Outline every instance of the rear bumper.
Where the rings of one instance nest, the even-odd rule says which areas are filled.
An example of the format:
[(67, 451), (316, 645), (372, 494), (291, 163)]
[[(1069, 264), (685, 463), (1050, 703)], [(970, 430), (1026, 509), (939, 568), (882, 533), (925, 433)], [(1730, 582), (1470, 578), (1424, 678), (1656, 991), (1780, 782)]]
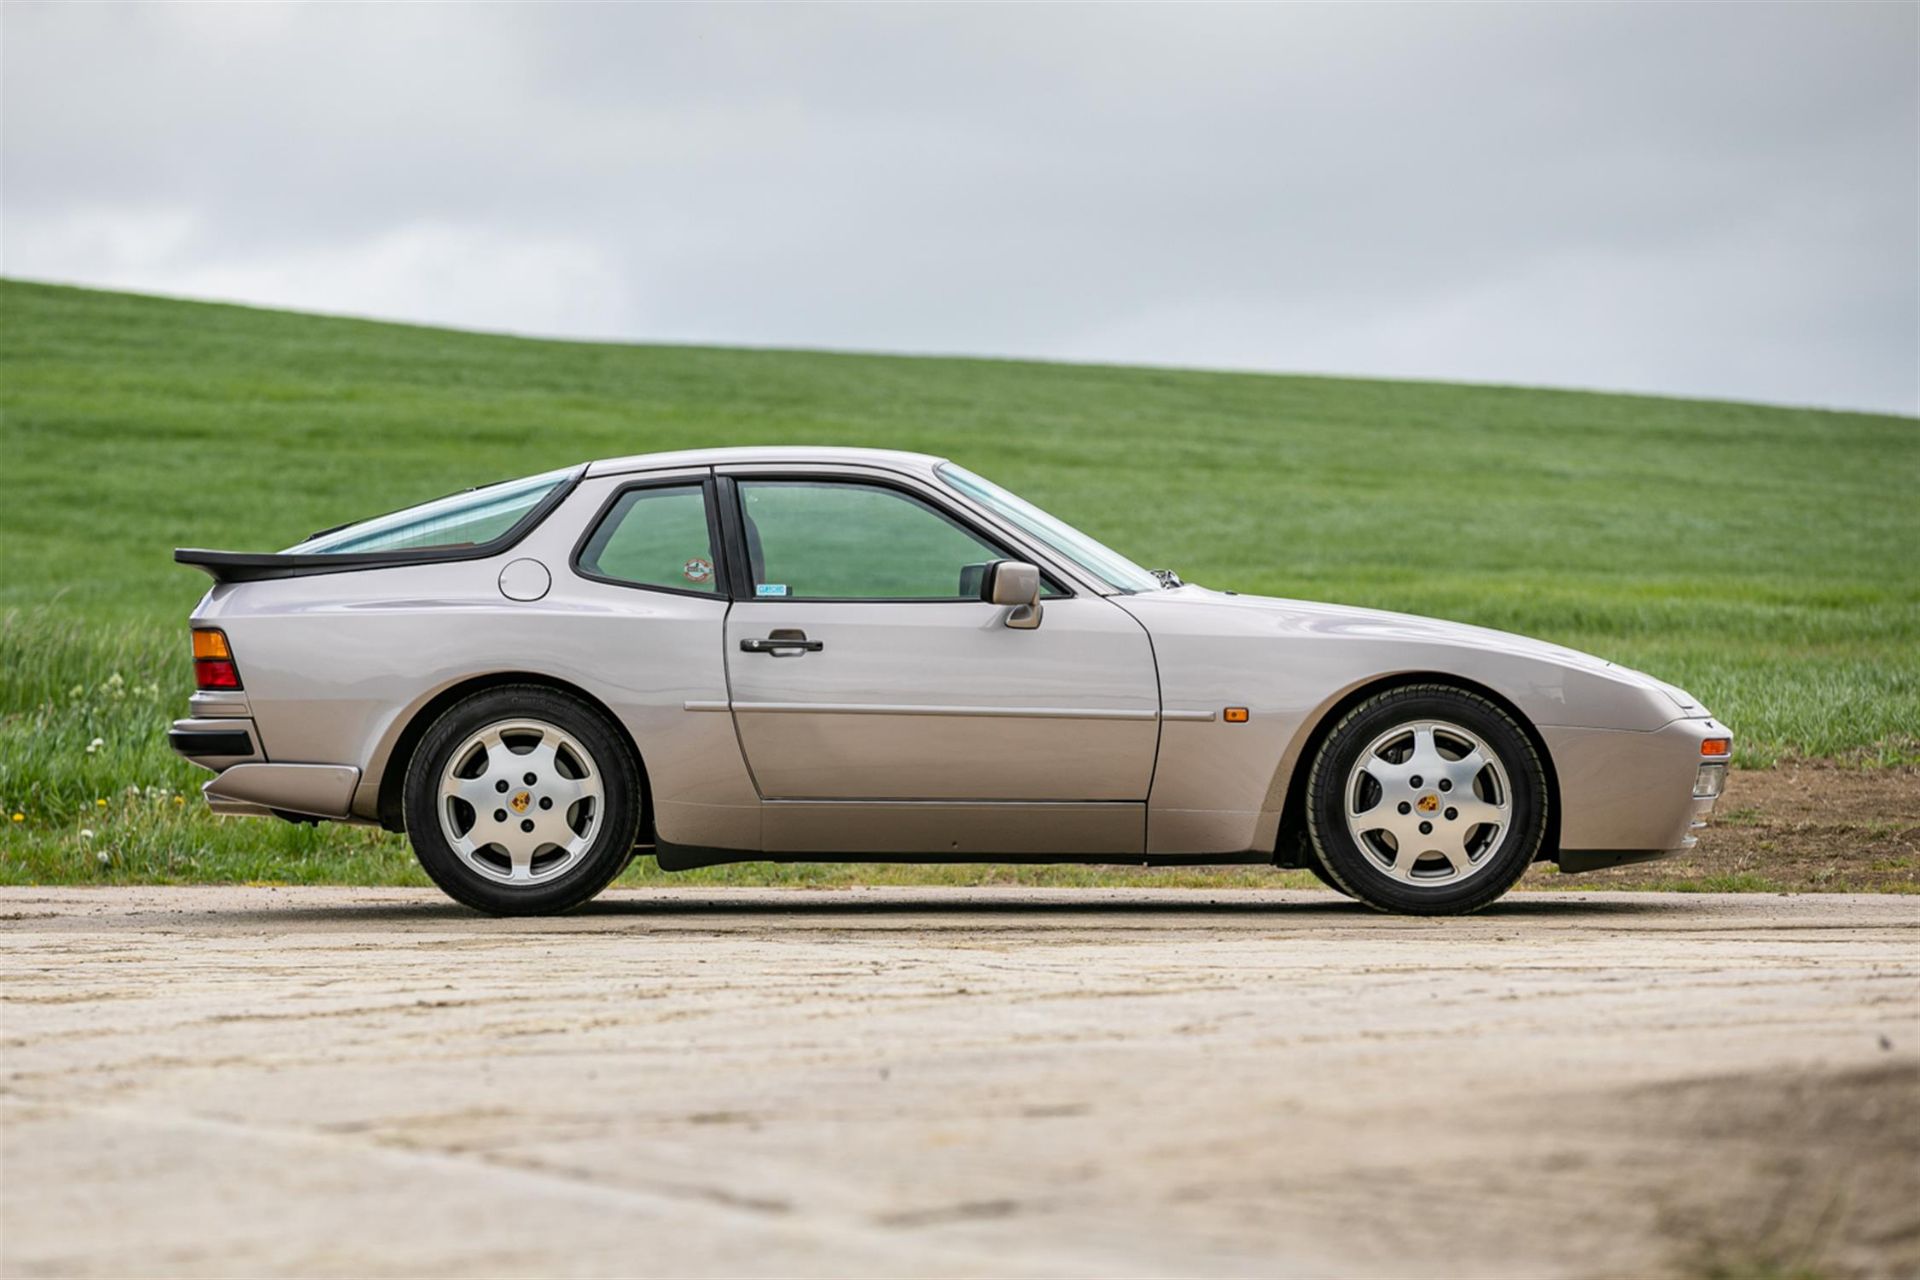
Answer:
[(173, 721), (168, 734), (169, 744), (175, 752), (195, 764), (218, 772), (239, 764), (264, 760), (265, 756), (257, 730), (251, 718), (222, 716), (189, 718)]
[(338, 765), (249, 763), (232, 766), (205, 784), (201, 790), (214, 813), (233, 815), (295, 814), (308, 817), (343, 819), (349, 817), (352, 798), (360, 777), (359, 768)]
[(1695, 798), (1694, 785), (1702, 763), (1723, 763), (1726, 757), (1702, 757), (1700, 744), (1708, 738), (1730, 738), (1729, 730), (1711, 718), (1681, 719), (1649, 733), (1588, 729), (1542, 728), (1558, 775), (1561, 800), (1560, 850), (1556, 858), (1563, 870), (1578, 871), (1684, 853), (1697, 843), (1696, 831), (1704, 826), (1718, 798)]
[(251, 734), (244, 729), (175, 728), (169, 731), (169, 744), (176, 753), (190, 759), (198, 757), (242, 757), (254, 755), (256, 749)]
[(254, 720), (240, 707), (203, 705), (204, 695), (195, 695), (194, 711), (204, 713), (173, 722), (167, 735), (171, 749), (188, 760), (217, 774), (201, 788), (209, 808), (217, 814), (236, 816), (297, 815), (303, 817), (347, 819), (361, 772), (357, 767), (328, 764), (269, 763)]

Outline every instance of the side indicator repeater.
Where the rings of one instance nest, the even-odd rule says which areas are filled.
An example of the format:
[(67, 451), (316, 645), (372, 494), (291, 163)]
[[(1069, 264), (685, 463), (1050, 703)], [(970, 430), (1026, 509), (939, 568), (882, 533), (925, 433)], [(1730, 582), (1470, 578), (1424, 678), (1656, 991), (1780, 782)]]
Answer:
[(1249, 709), (1245, 707), (1226, 707), (1223, 712), (1224, 722), (1237, 724), (1249, 722)]
[(1725, 756), (1731, 754), (1731, 740), (1727, 738), (1710, 738), (1701, 741), (1700, 752), (1702, 756)]

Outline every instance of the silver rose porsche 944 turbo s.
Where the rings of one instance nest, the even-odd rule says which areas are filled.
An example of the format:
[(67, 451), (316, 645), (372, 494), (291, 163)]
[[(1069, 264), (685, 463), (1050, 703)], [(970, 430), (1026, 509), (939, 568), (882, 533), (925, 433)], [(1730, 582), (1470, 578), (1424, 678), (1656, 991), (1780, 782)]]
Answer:
[(590, 899), (641, 849), (672, 870), (748, 859), (1271, 864), (1308, 867), (1334, 888), (1385, 911), (1466, 913), (1494, 901), (1538, 860), (1575, 872), (1685, 850), (1722, 791), (1731, 736), (1685, 691), (1585, 654), (1495, 631), (1390, 613), (1210, 590), (1141, 567), (983, 477), (934, 456), (850, 449), (756, 448), (657, 454), (602, 461), (490, 486), (321, 533), (280, 554), (178, 550), (216, 581), (191, 617), (198, 693), (170, 736), (177, 752), (216, 774), (203, 789), (215, 812), (375, 824), (407, 833), (425, 870), (455, 900), (498, 914), (559, 912)]

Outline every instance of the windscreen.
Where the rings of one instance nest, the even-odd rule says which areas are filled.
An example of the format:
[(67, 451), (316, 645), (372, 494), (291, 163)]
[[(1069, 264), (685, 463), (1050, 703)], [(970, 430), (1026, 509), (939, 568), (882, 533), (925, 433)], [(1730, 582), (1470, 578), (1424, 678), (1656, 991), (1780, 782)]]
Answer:
[(936, 471), (947, 484), (977, 501), (1117, 591), (1130, 593), (1158, 590), (1162, 583), (1149, 571), (1032, 504), (970, 471), (951, 463), (941, 463)]

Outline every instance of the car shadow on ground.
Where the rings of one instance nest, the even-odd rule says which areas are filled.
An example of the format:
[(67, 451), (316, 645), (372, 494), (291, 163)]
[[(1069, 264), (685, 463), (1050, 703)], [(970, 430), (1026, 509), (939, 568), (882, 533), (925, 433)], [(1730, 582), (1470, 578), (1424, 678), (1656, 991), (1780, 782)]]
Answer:
[[(684, 901), (632, 900), (614, 896), (595, 900), (569, 914), (582, 916), (627, 914), (814, 915), (906, 914), (911, 915), (1105, 915), (1138, 916), (1200, 915), (1301, 916), (1323, 915), (1343, 918), (1415, 919), (1420, 917), (1386, 915), (1347, 899), (1332, 896), (1308, 901), (1182, 900), (1004, 900), (985, 895), (928, 900), (854, 901), (761, 900), (734, 901), (718, 898)], [(1632, 914), (1664, 909), (1661, 903), (1580, 900), (1569, 895), (1567, 901), (1511, 900), (1498, 902), (1474, 914), (1481, 916)]]
[[(818, 890), (758, 891), (749, 899), (689, 890), (673, 894), (616, 892), (559, 916), (494, 918), (449, 901), (375, 901), (164, 912), (173, 927), (196, 917), (228, 927), (253, 925), (278, 930), (380, 924), (464, 925), (541, 932), (579, 931), (582, 927), (649, 920), (768, 921), (779, 919), (869, 921), (882, 917), (958, 920), (964, 918), (1003, 927), (1027, 920), (1143, 922), (1183, 919), (1199, 924), (1229, 920), (1393, 926), (1446, 926), (1460, 919), (1386, 915), (1335, 896), (1259, 901), (1240, 899), (1211, 900), (1196, 892), (1192, 900), (1141, 899), (997, 898), (989, 891), (915, 901), (910, 898), (849, 899)], [(1687, 910), (1686, 904), (1668, 895), (1598, 901), (1571, 894), (1539, 895), (1499, 901), (1468, 919), (1563, 921), (1644, 917)]]

